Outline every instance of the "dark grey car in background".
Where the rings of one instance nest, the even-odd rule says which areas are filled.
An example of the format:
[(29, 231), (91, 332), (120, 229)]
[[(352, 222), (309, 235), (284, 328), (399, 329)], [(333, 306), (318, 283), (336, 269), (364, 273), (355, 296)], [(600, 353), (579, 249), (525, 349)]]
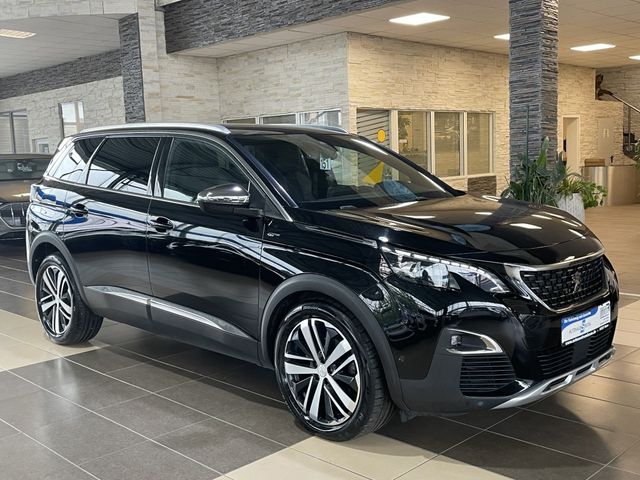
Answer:
[(6, 154), (0, 155), (0, 240), (21, 239), (25, 236), (25, 218), (29, 200), (30, 185), (41, 178), (49, 163), (52, 156), (48, 154), (41, 154), (30, 153), (26, 154)]

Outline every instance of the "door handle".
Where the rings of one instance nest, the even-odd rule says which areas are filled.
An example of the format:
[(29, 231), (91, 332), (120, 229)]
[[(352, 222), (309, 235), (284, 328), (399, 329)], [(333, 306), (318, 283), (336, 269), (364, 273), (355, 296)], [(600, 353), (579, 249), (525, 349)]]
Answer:
[(173, 223), (169, 219), (165, 217), (156, 217), (148, 221), (148, 224), (159, 232), (165, 232), (173, 229), (174, 227)]
[(81, 203), (77, 203), (72, 205), (68, 208), (68, 213), (73, 216), (78, 217), (86, 217), (89, 213), (88, 209), (82, 204)]

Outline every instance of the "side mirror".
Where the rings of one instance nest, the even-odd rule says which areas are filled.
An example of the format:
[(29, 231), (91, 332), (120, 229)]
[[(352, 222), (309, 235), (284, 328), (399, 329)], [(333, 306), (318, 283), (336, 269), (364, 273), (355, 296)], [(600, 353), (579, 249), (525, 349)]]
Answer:
[(250, 208), (250, 196), (247, 190), (242, 186), (235, 184), (223, 184), (206, 189), (200, 192), (197, 196), (197, 203), (204, 212), (213, 214), (230, 213), (257, 218), (262, 217), (263, 213), (262, 209)]

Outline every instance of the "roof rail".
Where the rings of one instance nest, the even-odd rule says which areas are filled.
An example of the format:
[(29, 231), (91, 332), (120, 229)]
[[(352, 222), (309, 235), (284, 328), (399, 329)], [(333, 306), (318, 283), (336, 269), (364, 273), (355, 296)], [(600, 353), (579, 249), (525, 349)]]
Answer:
[(316, 125), (300, 124), (296, 126), (307, 128), (311, 128), (321, 130), (327, 130), (342, 133), (348, 134), (349, 132), (345, 129), (341, 127), (337, 126), (330, 126)]
[(193, 123), (128, 123), (130, 124), (111, 125), (107, 126), (95, 127), (82, 130), (80, 133), (92, 133), (117, 130), (133, 130), (149, 128), (160, 129), (158, 128), (181, 129), (193, 129), (210, 131), (218, 133), (227, 134), (232, 133), (225, 126)]

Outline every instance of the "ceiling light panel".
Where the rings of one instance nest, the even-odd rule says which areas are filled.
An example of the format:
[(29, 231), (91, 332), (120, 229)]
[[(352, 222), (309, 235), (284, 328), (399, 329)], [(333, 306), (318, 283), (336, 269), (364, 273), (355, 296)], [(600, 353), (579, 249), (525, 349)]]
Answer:
[(12, 38), (17, 39), (23, 39), (31, 37), (36, 35), (36, 33), (23, 31), (14, 30), (6, 29), (0, 29), (0, 37)]
[(607, 49), (613, 48), (616, 46), (615, 45), (603, 43), (595, 43), (597, 44), (583, 45), (584, 46), (571, 47), (571, 50), (583, 52), (588, 52)]
[(510, 35), (509, 33), (505, 33), (505, 34), (494, 35), (494, 38), (499, 40), (503, 40), (507, 41), (510, 40)]
[(390, 22), (398, 24), (414, 26), (418, 26), (450, 19), (449, 16), (435, 14), (423, 12), (414, 14), (390, 19)]

